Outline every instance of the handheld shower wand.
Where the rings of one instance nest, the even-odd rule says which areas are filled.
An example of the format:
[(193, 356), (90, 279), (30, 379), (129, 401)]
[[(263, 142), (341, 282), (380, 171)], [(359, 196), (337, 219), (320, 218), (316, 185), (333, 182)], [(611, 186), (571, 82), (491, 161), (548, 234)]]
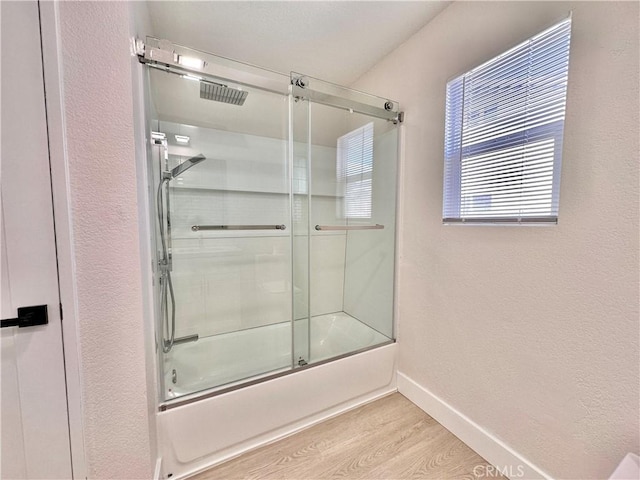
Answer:
[(180, 164), (174, 168), (169, 172), (164, 172), (169, 174), (170, 176), (169, 180), (173, 179), (182, 173), (206, 159), (204, 155), (200, 154), (190, 158)]
[[(168, 353), (176, 342), (175, 335), (176, 322), (175, 321), (175, 312), (176, 308), (174, 291), (171, 276), (171, 263), (167, 246), (167, 230), (165, 230), (163, 188), (167, 184), (167, 197), (168, 195), (168, 185), (170, 181), (190, 168), (196, 165), (206, 159), (205, 155), (200, 154), (186, 160), (171, 170), (163, 172), (161, 180), (158, 187), (156, 200), (161, 243), (161, 258), (159, 259), (161, 292), (160, 295), (160, 315), (165, 327), (167, 335), (170, 339), (162, 341), (162, 348), (164, 353)], [(168, 305), (169, 295), (171, 303), (171, 312), (169, 315)], [(197, 335), (189, 338), (197, 339)]]

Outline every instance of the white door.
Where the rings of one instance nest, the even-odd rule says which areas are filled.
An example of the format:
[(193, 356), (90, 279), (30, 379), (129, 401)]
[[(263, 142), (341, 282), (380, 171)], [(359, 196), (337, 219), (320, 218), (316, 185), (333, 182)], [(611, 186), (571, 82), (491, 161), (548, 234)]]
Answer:
[(19, 307), (47, 305), (49, 324), (22, 328), (14, 326), (1, 328), (1, 424), (0, 479), (48, 479), (72, 477), (58, 284), (41, 51), (38, 2), (1, 2), (1, 191), (1, 315), (3, 320), (17, 317)]

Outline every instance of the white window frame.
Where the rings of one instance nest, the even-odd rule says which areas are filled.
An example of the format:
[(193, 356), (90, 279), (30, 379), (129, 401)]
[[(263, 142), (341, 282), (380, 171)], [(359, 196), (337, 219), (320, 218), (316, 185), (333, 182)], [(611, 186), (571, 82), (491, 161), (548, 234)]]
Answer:
[(446, 104), (444, 189), (443, 196), (443, 222), (447, 224), (474, 223), (557, 224), (559, 202), (560, 174), (567, 85), (571, 21), (570, 17), (511, 49), (499, 56), (448, 82)]

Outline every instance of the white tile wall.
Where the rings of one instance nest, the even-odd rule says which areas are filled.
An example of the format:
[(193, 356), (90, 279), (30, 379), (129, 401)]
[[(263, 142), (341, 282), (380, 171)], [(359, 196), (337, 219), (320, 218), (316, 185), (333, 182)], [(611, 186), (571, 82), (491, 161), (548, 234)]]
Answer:
[[(160, 130), (188, 134), (191, 139), (189, 147), (169, 146), (171, 168), (184, 157), (202, 153), (208, 158), (171, 182), (170, 202), (174, 289), (176, 298), (177, 337), (196, 333), (202, 336), (212, 335), (291, 320), (291, 232), (294, 227), (294, 310), (296, 319), (307, 318), (309, 299), (308, 268), (308, 222), (306, 158), (294, 159), (294, 191), (305, 194), (293, 197), (294, 225), (290, 225), (286, 142), (282, 140), (160, 122)], [(311, 285), (312, 316), (342, 311), (346, 235), (342, 233), (325, 234), (312, 230)], [(335, 147), (313, 146), (313, 187), (313, 223), (336, 222)], [(288, 230), (240, 231), (191, 231), (191, 225), (286, 224)]]
[(188, 147), (176, 144), (172, 133), (168, 134), (170, 161), (170, 167), (176, 166), (177, 162), (201, 153), (206, 156), (207, 160), (188, 171), (174, 181), (175, 185), (192, 188), (219, 189), (258, 192), (270, 192), (287, 193), (289, 184), (286, 154), (287, 145), (284, 140), (212, 129), (174, 124), (169, 122), (160, 122), (160, 132), (178, 132), (191, 138)]
[(289, 271), (290, 243), (288, 236), (204, 238), (189, 240), (179, 240), (174, 243), (173, 254), (173, 278), (177, 307), (176, 312), (178, 336), (195, 333), (205, 336), (281, 322), (290, 318), (291, 314), (290, 292), (291, 286)]
[(311, 242), (311, 283), (310, 287), (311, 309), (311, 316), (343, 311), (344, 268), (345, 264), (345, 235), (312, 235)]
[[(174, 288), (176, 299), (177, 336), (198, 333), (201, 337), (291, 320), (291, 296), (294, 291), (293, 312), (296, 319), (306, 318), (310, 314), (315, 316), (344, 310), (386, 335), (391, 336), (394, 249), (396, 140), (395, 129), (383, 136), (384, 122), (377, 128), (374, 148), (373, 223), (383, 223), (386, 230), (355, 232), (316, 232), (313, 227), (317, 224), (334, 225), (344, 224), (336, 177), (336, 148), (312, 145), (311, 206), (311, 260), (308, 255), (308, 179), (302, 145), (297, 147), (298, 157), (294, 159), (294, 191), (293, 210), (294, 225), (290, 225), (286, 144), (283, 140), (161, 122), (160, 129), (190, 135), (190, 147), (169, 146), (171, 168), (184, 155), (203, 154), (209, 158), (171, 182), (170, 205)], [(288, 230), (236, 231), (191, 231), (191, 225), (259, 224), (286, 224)], [(290, 271), (292, 258), (295, 282), (292, 288)], [(292, 256), (290, 235), (293, 229), (294, 235)]]

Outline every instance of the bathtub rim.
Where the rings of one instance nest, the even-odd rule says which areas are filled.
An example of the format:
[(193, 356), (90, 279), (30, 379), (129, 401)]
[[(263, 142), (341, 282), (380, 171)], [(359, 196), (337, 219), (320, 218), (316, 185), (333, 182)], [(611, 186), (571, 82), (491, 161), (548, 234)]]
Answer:
[(302, 372), (312, 368), (372, 350), (396, 343), (396, 339), (391, 339), (375, 345), (369, 346), (339, 355), (335, 356), (302, 366), (295, 366), (285, 371), (280, 371), (244, 381), (225, 387), (215, 387), (188, 394), (175, 399), (167, 400), (159, 403), (158, 408), (158, 412), (163, 412), (224, 394), (286, 376)]

